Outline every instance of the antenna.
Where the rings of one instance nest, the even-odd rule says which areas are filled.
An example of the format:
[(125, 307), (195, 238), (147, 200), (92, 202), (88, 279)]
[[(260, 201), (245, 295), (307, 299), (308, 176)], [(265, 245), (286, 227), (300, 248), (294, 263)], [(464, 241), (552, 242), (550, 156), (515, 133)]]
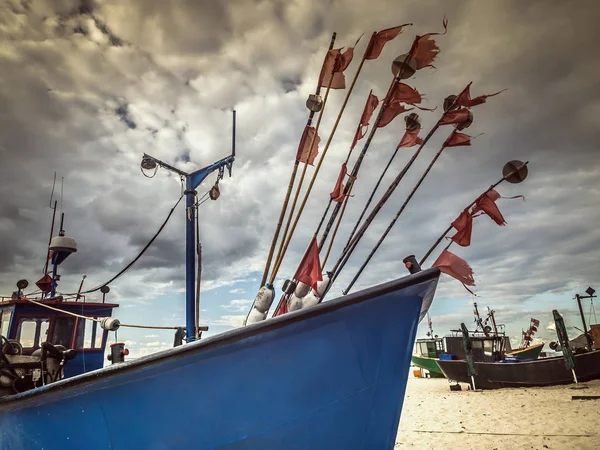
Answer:
[(232, 136), (232, 156), (235, 156), (236, 138), (236, 111), (237, 110), (233, 109), (233, 117)]
[[(64, 181), (64, 177), (61, 177), (61, 195), (60, 199), (61, 209), (61, 215), (63, 215), (63, 195)], [(61, 223), (61, 230), (62, 228), (62, 221)]]
[[(56, 172), (55, 170), (54, 175), (53, 184), (50, 198), (49, 203), (49, 207), (52, 208), (52, 202), (55, 188), (56, 178)], [(55, 202), (54, 209), (56, 208), (56, 200)]]

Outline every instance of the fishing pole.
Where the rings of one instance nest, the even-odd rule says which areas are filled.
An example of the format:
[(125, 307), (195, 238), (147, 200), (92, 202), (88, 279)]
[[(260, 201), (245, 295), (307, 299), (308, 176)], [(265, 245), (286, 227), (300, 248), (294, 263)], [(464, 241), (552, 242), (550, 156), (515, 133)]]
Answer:
[[(467, 206), (465, 209), (469, 209), (488, 193), (504, 181), (508, 181), (511, 183), (519, 183), (525, 179), (527, 175), (527, 167), (529, 160), (523, 163), (519, 161), (511, 161), (505, 165), (503, 177), (492, 185), (484, 192)], [(429, 249), (420, 261), (418, 265), (422, 266), (427, 259), (444, 238), (452, 229), (454, 225), (450, 225), (435, 242)], [(448, 248), (455, 241), (450, 241), (449, 245), (445, 248)]]
[[(297, 155), (290, 178), (285, 198), (280, 213), (270, 248), (261, 283), (261, 287), (265, 284), (271, 264), (273, 255), (285, 215), (291, 194), (295, 180), (299, 164), (299, 155)], [(318, 109), (314, 106), (310, 111), (306, 126), (311, 126), (313, 118)], [(318, 81), (314, 96), (315, 100), (317, 100), (321, 89), (321, 83)], [(336, 39), (337, 33), (333, 32), (328, 51), (332, 49)], [(308, 100), (306, 105), (309, 106)], [(327, 53), (324, 60), (327, 58)]]
[[(327, 153), (340, 121), (342, 117), (357, 80), (363, 67), (368, 55), (369, 46), (367, 46), (356, 71), (350, 86), (347, 91), (345, 97), (334, 124), (316, 167), (292, 226), (290, 232), (284, 245), (282, 239), (282, 245), (279, 256), (275, 264), (270, 283), (275, 279), (295, 230), (311, 192), (320, 169)], [(357, 41), (355, 46), (359, 43)], [(333, 80), (333, 73), (331, 78)]]
[(414, 153), (411, 158), (390, 185), (357, 232), (346, 249), (342, 253), (332, 270), (333, 275), (329, 287), (337, 277), (339, 273), (343, 268), (362, 237), (376, 216), (393, 193), (420, 153), (429, 140), (440, 126), (447, 112), (455, 108), (457, 101), (464, 92), (471, 86), (470, 82), (461, 92), (458, 96), (452, 99), (444, 110), (440, 118), (425, 137), (419, 147)]

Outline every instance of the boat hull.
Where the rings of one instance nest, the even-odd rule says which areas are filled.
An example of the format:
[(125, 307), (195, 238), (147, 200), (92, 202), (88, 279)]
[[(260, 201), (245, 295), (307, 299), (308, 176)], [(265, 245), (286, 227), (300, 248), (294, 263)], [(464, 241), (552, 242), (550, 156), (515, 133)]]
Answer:
[(545, 344), (544, 343), (532, 346), (523, 349), (518, 349), (511, 352), (507, 352), (507, 356), (508, 355), (514, 356), (520, 359), (538, 359), (541, 352)]
[[(474, 377), (475, 381), (475, 387), (479, 389), (493, 389), (509, 387), (533, 387), (569, 384), (574, 382), (571, 370), (566, 367), (563, 357), (542, 358), (532, 361), (509, 363), (498, 362), (496, 363), (476, 362), (474, 364), (477, 373)], [(575, 355), (576, 373), (578, 381), (589, 381), (595, 379), (600, 379), (600, 349), (583, 354)], [(439, 366), (448, 379), (460, 382), (470, 383), (472, 379), (468, 376), (466, 360), (452, 360), (450, 361), (438, 361)]]
[(428, 370), (430, 373), (432, 378), (444, 378), (443, 374), (437, 363), (438, 359), (436, 358), (432, 358), (414, 355), (412, 357), (412, 363), (416, 366)]
[(411, 276), (316, 306), (142, 358), (57, 382), (47, 387), (0, 399), (0, 449), (145, 449), (149, 450), (187, 448), (236, 450), (241, 449), (390, 449), (394, 447), (415, 337), (422, 306), (430, 304), (439, 276), (439, 269), (430, 269)]

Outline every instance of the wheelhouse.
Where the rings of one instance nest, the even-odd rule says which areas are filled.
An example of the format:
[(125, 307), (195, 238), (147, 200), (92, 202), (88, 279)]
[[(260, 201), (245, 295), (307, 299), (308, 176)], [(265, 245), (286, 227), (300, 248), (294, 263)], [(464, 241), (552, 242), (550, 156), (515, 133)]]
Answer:
[[(73, 376), (102, 368), (104, 363), (104, 357), (108, 331), (102, 329), (99, 323), (95, 319), (100, 319), (111, 316), (113, 309), (120, 305), (112, 303), (86, 302), (84, 297), (76, 301), (72, 300), (64, 300), (62, 296), (58, 296), (42, 299), (36, 299), (34, 303), (24, 297), (12, 298), (0, 297), (0, 334), (10, 341), (17, 341), (22, 347), (22, 355), (30, 355), (41, 347), (43, 342), (48, 342), (54, 345), (59, 345), (76, 351), (76, 355), (64, 368), (65, 377)], [(68, 313), (75, 314), (82, 317), (74, 316)]]

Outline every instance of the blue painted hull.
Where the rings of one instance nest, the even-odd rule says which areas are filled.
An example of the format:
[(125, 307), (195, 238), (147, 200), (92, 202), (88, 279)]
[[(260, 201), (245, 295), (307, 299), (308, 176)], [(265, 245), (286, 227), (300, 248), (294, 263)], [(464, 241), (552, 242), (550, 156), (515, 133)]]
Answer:
[(300, 311), (125, 363), (64, 380), (46, 387), (0, 400), (0, 449), (137, 449), (154, 450), (191, 448), (232, 450), (247, 449), (372, 449), (393, 449), (405, 391), (413, 345), (422, 306), (430, 304), (439, 275), (438, 269), (431, 269), (417, 274)]

